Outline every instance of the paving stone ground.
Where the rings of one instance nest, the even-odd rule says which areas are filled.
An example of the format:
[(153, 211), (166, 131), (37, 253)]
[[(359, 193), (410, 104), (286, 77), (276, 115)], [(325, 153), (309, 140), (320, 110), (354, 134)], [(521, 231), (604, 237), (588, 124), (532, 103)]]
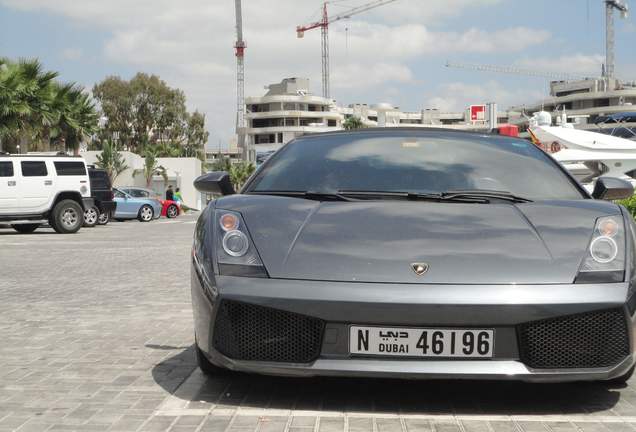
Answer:
[(265, 377), (236, 374), (210, 379), (203, 376), (194, 364), (192, 322), (189, 288), (189, 255), (195, 216), (184, 216), (175, 221), (113, 223), (65, 237), (46, 228), (31, 235), (19, 235), (8, 229), (0, 229), (0, 431), (82, 431), (346, 432), (431, 432), (636, 431), (636, 381), (621, 389), (600, 384), (547, 385), (514, 383), (449, 381), (413, 381), (321, 378), (303, 379)]

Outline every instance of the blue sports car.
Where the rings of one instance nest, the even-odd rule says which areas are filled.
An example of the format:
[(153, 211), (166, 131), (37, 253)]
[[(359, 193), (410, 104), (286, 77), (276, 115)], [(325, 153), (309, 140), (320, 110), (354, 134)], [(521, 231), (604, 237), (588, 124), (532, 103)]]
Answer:
[(161, 216), (162, 203), (156, 199), (135, 197), (119, 189), (113, 188), (114, 196), (114, 200), (118, 203), (114, 217), (116, 219), (137, 219), (142, 222), (148, 222)]

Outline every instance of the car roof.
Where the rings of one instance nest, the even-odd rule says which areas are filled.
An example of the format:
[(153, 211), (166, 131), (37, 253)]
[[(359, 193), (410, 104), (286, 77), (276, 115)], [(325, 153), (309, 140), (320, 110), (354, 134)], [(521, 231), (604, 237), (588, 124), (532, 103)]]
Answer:
[(155, 193), (153, 190), (146, 188), (134, 186), (124, 186), (119, 189), (136, 190), (141, 190)]
[(79, 160), (84, 161), (84, 159), (80, 156), (76, 156), (65, 154), (39, 154), (35, 153), (21, 154), (13, 154), (5, 152), (0, 152), (0, 158), (43, 158), (66, 159), (70, 159), (75, 161)]

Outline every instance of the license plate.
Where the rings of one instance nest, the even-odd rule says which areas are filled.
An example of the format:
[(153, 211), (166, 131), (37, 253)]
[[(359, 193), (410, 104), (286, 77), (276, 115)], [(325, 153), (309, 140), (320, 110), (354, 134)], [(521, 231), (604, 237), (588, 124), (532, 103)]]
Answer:
[(489, 358), (493, 357), (494, 331), (487, 329), (450, 329), (428, 328), (397, 328), (350, 326), (350, 353), (358, 355), (415, 357), (444, 357)]

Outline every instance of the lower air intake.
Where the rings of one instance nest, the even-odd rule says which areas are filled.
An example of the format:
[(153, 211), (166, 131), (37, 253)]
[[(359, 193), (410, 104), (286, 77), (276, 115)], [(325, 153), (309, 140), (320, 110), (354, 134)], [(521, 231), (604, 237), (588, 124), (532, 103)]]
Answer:
[(614, 366), (623, 360), (630, 353), (629, 346), (629, 339), (626, 318), (621, 309), (585, 313), (532, 322), (523, 324), (518, 327), (521, 361), (529, 367), (538, 369), (575, 368), (598, 368)]
[(325, 323), (319, 319), (285, 311), (239, 302), (225, 300), (220, 304), (216, 319), (214, 333), (214, 344), (217, 350), (227, 357), (238, 360), (266, 361), (300, 363), (309, 363), (317, 359), (320, 353), (322, 335)]

